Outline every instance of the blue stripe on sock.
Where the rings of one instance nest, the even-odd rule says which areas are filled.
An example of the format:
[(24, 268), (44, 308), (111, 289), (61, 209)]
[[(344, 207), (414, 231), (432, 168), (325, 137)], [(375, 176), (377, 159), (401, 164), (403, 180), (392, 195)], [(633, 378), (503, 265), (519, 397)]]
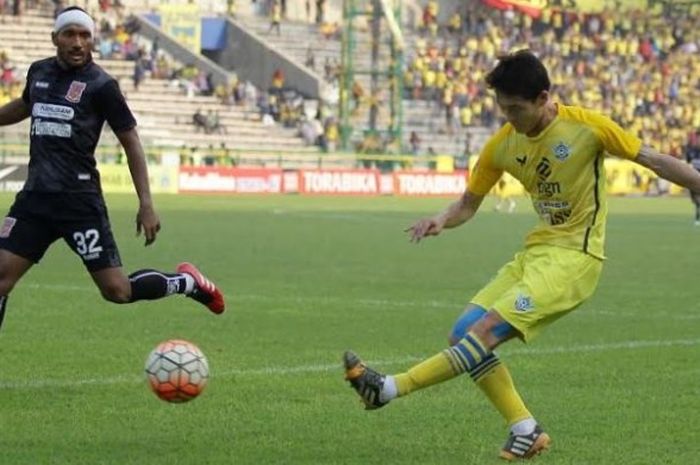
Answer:
[(482, 377), (487, 372), (492, 368), (500, 364), (500, 359), (494, 356), (486, 359), (480, 364), (471, 371), (470, 370), (470, 375), (475, 382)]
[(459, 351), (454, 348), (450, 348), (449, 350), (453, 359), (458, 366), (457, 367), (460, 373), (468, 372), (469, 368), (468, 361), (464, 359), (465, 358), (460, 355)]
[(475, 348), (479, 355), (482, 359), (486, 357), (486, 352), (481, 344), (473, 337), (469, 334), (467, 334), (464, 339), (465, 339)]
[(488, 363), (492, 361), (498, 357), (493, 353), (491, 353), (487, 355), (487, 357), (482, 360), (477, 366), (473, 367), (472, 372), (474, 371), (478, 371), (483, 365)]
[(457, 344), (451, 349), (456, 350), (456, 352), (465, 363), (468, 370), (472, 369), (477, 363), (472, 353), (468, 349), (467, 347), (463, 345), (467, 341), (464, 339)]
[(462, 373), (466, 371), (466, 367), (465, 367), (463, 362), (453, 353), (451, 348), (444, 350), (443, 352), (450, 364), (455, 373)]

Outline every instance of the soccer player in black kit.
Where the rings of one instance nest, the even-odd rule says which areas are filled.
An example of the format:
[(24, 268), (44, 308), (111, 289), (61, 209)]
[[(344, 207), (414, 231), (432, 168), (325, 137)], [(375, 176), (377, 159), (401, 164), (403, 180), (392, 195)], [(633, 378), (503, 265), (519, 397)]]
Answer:
[(136, 218), (137, 234), (144, 233), (146, 246), (153, 244), (161, 225), (152, 203), (144, 154), (136, 128), (136, 122), (115, 80), (92, 61), (91, 52), (94, 41), (94, 21), (84, 10), (70, 6), (57, 16), (52, 37), (58, 55), (34, 63), (30, 66), (23, 95), (0, 108), (0, 125), (14, 124), (31, 116), (30, 157), (27, 181), (0, 226), (0, 325), (6, 308), (8, 295), (20, 278), (40, 259), (55, 240), (63, 238), (75, 253), (80, 256), (104, 298), (109, 301), (119, 303), (158, 299), (176, 293), (184, 294), (207, 306), (215, 314), (223, 313), (225, 307), (222, 293), (193, 264), (181, 263), (173, 274), (148, 269), (138, 271), (128, 276), (124, 273), (117, 246), (112, 233), (102, 192), (94, 154), (103, 125), (107, 122), (124, 148), (132, 178), (139, 200), (139, 208)]

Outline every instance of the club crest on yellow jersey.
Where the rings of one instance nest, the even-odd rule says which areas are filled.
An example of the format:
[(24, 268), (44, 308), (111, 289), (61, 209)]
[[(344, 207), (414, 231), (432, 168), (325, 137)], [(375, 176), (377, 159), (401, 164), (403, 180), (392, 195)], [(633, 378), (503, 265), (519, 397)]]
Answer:
[(525, 312), (533, 309), (534, 307), (531, 296), (527, 296), (522, 294), (518, 294), (514, 304), (515, 310)]
[(553, 153), (555, 157), (560, 161), (564, 161), (569, 157), (571, 153), (571, 149), (569, 145), (565, 143), (560, 141), (559, 143), (552, 148)]

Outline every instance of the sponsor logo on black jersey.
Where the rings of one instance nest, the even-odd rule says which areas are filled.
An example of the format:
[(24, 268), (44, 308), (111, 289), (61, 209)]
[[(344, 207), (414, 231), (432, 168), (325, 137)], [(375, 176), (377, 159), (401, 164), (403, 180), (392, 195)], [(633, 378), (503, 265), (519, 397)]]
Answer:
[(11, 217), (5, 217), (1, 227), (0, 230), (0, 238), (8, 238), (10, 235), (12, 230), (15, 225), (17, 220), (15, 218)]
[(51, 136), (63, 138), (71, 138), (72, 134), (72, 126), (69, 124), (58, 123), (49, 121), (44, 121), (40, 118), (35, 118), (32, 123), (30, 131), (30, 136)]
[(72, 120), (75, 113), (73, 108), (63, 105), (59, 105), (37, 102), (32, 106), (32, 116), (37, 117), (51, 118), (63, 120)]

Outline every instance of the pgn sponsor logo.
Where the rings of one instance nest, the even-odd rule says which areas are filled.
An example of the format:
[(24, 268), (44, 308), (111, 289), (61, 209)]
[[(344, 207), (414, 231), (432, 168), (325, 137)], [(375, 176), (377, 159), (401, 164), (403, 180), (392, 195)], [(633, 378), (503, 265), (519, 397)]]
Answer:
[(561, 187), (559, 182), (538, 182), (537, 184), (538, 190), (538, 194), (544, 197), (550, 197), (556, 194), (561, 194)]
[(74, 117), (74, 109), (68, 106), (59, 105), (43, 103), (35, 103), (32, 109), (32, 117), (38, 117), (51, 118), (63, 120), (72, 120)]

